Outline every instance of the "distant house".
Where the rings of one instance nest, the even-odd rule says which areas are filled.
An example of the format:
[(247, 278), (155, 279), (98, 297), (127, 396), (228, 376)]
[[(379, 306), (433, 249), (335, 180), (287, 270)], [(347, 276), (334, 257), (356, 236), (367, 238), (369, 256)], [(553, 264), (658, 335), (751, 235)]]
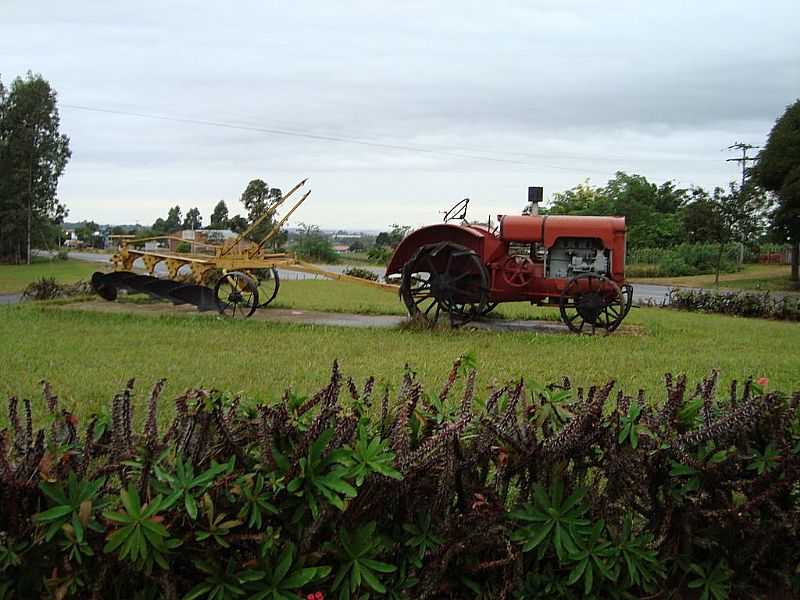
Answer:
[[(192, 254), (193, 253), (213, 252), (207, 245), (221, 245), (225, 242), (236, 238), (238, 234), (229, 229), (217, 230), (208, 230), (200, 229), (194, 230), (189, 229), (185, 230), (180, 230), (169, 234), (168, 247), (170, 251), (175, 252), (180, 244), (185, 243), (190, 244)], [(248, 248), (252, 243), (246, 240), (239, 241), (240, 249)]]
[(335, 244), (332, 246), (334, 251), (338, 253), (346, 253), (350, 252), (350, 248), (349, 245), (343, 244)]

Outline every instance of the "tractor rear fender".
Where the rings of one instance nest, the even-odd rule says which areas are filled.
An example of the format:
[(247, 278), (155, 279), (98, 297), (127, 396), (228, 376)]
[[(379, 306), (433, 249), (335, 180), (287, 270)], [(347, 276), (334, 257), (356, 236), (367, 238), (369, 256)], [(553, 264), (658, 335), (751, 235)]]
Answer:
[(421, 246), (442, 242), (449, 242), (461, 245), (474, 250), (481, 258), (483, 255), (484, 243), (487, 232), (469, 227), (450, 224), (439, 224), (420, 228), (408, 234), (396, 248), (387, 266), (386, 275), (398, 274), (402, 273), (403, 267), (414, 255)]

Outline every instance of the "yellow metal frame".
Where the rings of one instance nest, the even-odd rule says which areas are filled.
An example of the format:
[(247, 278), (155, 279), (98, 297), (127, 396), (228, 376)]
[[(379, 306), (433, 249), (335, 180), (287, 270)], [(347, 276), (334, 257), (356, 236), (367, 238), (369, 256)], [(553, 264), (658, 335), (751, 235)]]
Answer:
[[(180, 270), (189, 265), (191, 277), (196, 284), (202, 285), (211, 271), (247, 271), (275, 268), (290, 271), (314, 274), (330, 279), (396, 292), (399, 288), (394, 285), (363, 279), (325, 270), (285, 253), (268, 253), (263, 250), (265, 243), (275, 237), (291, 215), (310, 196), (310, 191), (306, 192), (278, 223), (274, 226), (261, 242), (250, 247), (241, 248), (240, 242), (292, 195), (297, 190), (305, 184), (307, 180), (303, 180), (234, 240), (219, 245), (182, 239), (171, 236), (162, 236), (134, 239), (122, 239), (118, 251), (110, 258), (115, 271), (131, 271), (136, 260), (142, 259), (147, 273), (153, 275), (158, 264), (165, 262), (170, 279), (176, 279)], [(188, 254), (145, 250), (134, 247), (148, 241), (171, 240), (190, 243), (215, 250), (213, 254)]]

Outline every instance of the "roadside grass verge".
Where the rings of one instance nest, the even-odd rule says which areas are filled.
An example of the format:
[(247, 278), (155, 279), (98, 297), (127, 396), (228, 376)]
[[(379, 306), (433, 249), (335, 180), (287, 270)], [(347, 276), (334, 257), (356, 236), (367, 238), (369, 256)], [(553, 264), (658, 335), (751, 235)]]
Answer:
[[(790, 265), (745, 265), (742, 270), (734, 273), (720, 273), (720, 289), (779, 291), (800, 291), (790, 279)], [(716, 288), (714, 274), (706, 274), (693, 276), (675, 277), (655, 277), (635, 278), (629, 279), (634, 285), (638, 283), (682, 287)]]
[[(423, 382), (442, 381), (453, 360), (464, 352), (473, 352), (480, 362), (479, 396), (492, 380), (507, 381), (524, 375), (528, 381), (553, 382), (567, 374), (578, 386), (596, 385), (614, 377), (627, 390), (642, 388), (660, 391), (664, 372), (685, 373), (695, 381), (714, 369), (721, 370), (723, 387), (733, 378), (768, 377), (770, 389), (797, 389), (800, 385), (800, 324), (652, 309), (634, 309), (626, 322), (642, 326), (642, 335), (581, 336), (510, 332), (361, 329), (251, 321), (232, 321), (192, 314), (149, 316), (81, 312), (65, 306), (28, 305), (0, 307), (0, 394), (39, 399), (38, 381), (46, 377), (69, 405), (77, 407), (81, 418), (101, 409), (108, 397), (132, 377), (138, 379), (140, 391), (162, 377), (167, 377), (167, 395), (176, 395), (189, 386), (212, 385), (259, 400), (276, 401), (289, 381), (302, 393), (309, 393), (325, 384), (332, 361), (338, 358), (347, 372), (360, 379), (375, 374), (379, 384), (397, 381), (407, 363), (417, 372)], [(402, 315), (399, 300), (389, 293), (336, 283), (311, 281), (287, 285), (281, 300), (285, 306), (301, 309), (387, 312)], [(512, 305), (507, 309), (511, 317), (515, 311), (551, 312)], [(144, 402), (144, 392), (140, 392), (136, 402)]]
[(23, 291), (27, 285), (44, 277), (54, 277), (58, 283), (66, 284), (89, 279), (94, 271), (103, 270), (105, 265), (72, 259), (62, 260), (36, 257), (31, 265), (0, 265), (0, 293), (15, 293)]

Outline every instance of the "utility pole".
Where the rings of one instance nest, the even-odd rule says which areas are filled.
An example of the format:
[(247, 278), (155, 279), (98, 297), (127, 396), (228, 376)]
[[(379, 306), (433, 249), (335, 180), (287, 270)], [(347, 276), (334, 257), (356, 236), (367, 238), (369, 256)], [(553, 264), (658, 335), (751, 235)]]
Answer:
[[(741, 163), (742, 173), (742, 178), (740, 192), (741, 195), (744, 190), (746, 179), (746, 171), (748, 161), (756, 161), (757, 158), (747, 156), (747, 151), (751, 149), (756, 149), (760, 147), (741, 142), (737, 142), (728, 147), (728, 150), (741, 150), (742, 154), (741, 158), (736, 158), (726, 159), (726, 162), (737, 162)], [(739, 255), (738, 264), (740, 268), (743, 263), (744, 255), (744, 245), (741, 240), (739, 243)], [(717, 271), (717, 276), (716, 280), (717, 284), (719, 275)]]
[(760, 147), (740, 142), (737, 142), (728, 147), (728, 150), (742, 150), (742, 158), (734, 158), (726, 159), (726, 162), (737, 162), (741, 163), (742, 173), (742, 181), (741, 186), (744, 187), (746, 178), (746, 166), (748, 161), (756, 161), (757, 158), (747, 156), (747, 151), (751, 149), (756, 149)]

